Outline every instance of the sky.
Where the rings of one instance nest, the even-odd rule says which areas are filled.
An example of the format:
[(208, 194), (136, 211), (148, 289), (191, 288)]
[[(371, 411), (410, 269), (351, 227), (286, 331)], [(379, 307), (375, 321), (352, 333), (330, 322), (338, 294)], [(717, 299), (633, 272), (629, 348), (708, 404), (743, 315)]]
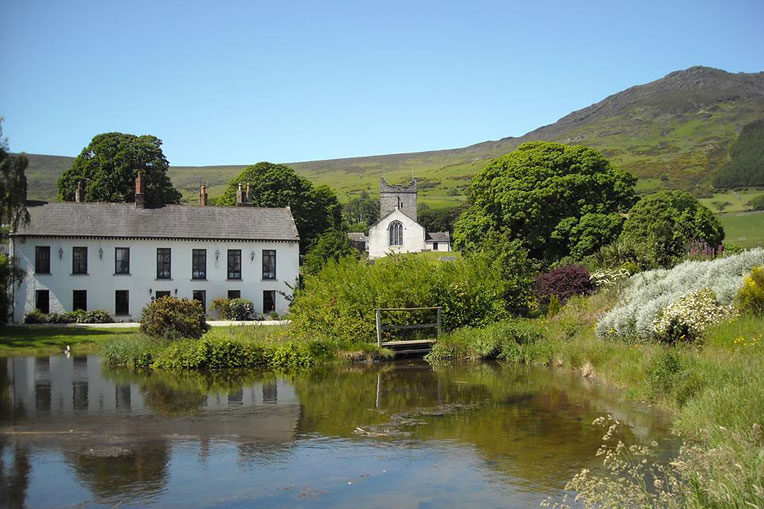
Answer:
[(0, 0), (0, 115), (5, 118), (3, 130), (12, 151), (75, 156), (99, 133), (114, 131), (157, 136), (171, 165), (251, 164), (258, 161), (289, 162), (454, 148), (509, 136), (519, 136), (631, 86), (655, 80), (673, 71), (701, 64), (734, 72), (764, 72), (764, 0), (523, 1), (286, 1), (223, 1)]

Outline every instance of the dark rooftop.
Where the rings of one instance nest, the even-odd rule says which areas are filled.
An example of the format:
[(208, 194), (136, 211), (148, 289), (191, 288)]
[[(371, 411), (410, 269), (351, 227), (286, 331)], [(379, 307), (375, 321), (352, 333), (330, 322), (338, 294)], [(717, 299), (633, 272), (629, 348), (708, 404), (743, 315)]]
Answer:
[(132, 203), (86, 203), (64, 202), (32, 205), (28, 207), (31, 222), (19, 227), (15, 236), (145, 238), (206, 239), (229, 240), (264, 240), (297, 241), (299, 237), (290, 209), (284, 208), (229, 207), (167, 205), (160, 208), (138, 208)]
[(431, 242), (450, 242), (450, 232), (433, 232), (426, 234), (426, 241)]

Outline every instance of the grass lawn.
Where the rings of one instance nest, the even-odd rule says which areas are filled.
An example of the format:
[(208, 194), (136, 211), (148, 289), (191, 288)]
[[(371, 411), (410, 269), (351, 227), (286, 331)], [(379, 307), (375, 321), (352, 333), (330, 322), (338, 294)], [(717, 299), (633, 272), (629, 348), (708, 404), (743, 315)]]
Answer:
[(759, 246), (764, 246), (764, 211), (752, 212), (724, 214), (719, 217), (722, 225), (725, 231), (725, 240), (734, 244), (747, 248)]
[(122, 328), (108, 328), (62, 327), (34, 326), (2, 326), (0, 330), (0, 356), (17, 355), (42, 355), (60, 353), (66, 345), (70, 345), (73, 352), (78, 354), (96, 352), (102, 342), (109, 339), (118, 334), (130, 334), (138, 329)]
[(764, 189), (753, 189), (735, 190), (731, 190), (715, 193), (711, 198), (702, 198), (698, 201), (713, 211), (719, 213), (721, 208), (721, 212), (728, 213), (742, 212), (747, 210), (747, 203), (756, 196), (764, 194)]

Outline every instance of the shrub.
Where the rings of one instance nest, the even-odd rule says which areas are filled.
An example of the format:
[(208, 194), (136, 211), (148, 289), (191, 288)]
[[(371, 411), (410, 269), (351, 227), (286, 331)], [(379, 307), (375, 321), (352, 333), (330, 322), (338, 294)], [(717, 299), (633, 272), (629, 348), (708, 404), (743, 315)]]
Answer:
[(736, 296), (736, 304), (741, 311), (755, 313), (753, 314), (764, 315), (764, 266), (753, 267), (750, 274), (745, 279), (742, 286)]
[(433, 362), (444, 360), (463, 359), (477, 360), (498, 358), (523, 362), (533, 362), (537, 359), (531, 359), (526, 351), (545, 337), (545, 329), (537, 323), (526, 320), (504, 320), (487, 326), (478, 328), (464, 327), (444, 336), (434, 344), (431, 352), (426, 356), (426, 360)]
[(560, 303), (564, 303), (567, 299), (573, 295), (585, 295), (590, 293), (594, 288), (589, 272), (584, 266), (576, 264), (571, 264), (558, 267), (551, 270), (538, 276), (536, 280), (536, 292), (540, 300), (544, 304), (548, 304), (551, 296), (556, 296)]
[(598, 289), (601, 288), (611, 288), (629, 279), (631, 275), (630, 271), (626, 268), (621, 268), (619, 269), (605, 269), (594, 272), (590, 275), (590, 280), (594, 287)]
[(97, 309), (84, 312), (80, 319), (78, 319), (78, 322), (85, 323), (114, 323), (114, 318), (105, 310)]
[(47, 320), (48, 320), (47, 315), (36, 309), (35, 309), (26, 314), (24, 319), (24, 323), (29, 324), (39, 324), (48, 323)]
[(756, 211), (764, 210), (764, 194), (762, 194), (754, 197), (746, 204), (749, 209)]
[(704, 288), (700, 290), (681, 297), (666, 308), (652, 324), (652, 329), (655, 336), (663, 342), (671, 344), (678, 342), (692, 342), (698, 339), (707, 326), (734, 317), (734, 308), (730, 306), (720, 306), (715, 295), (711, 288)]
[(679, 257), (683, 255), (688, 244), (696, 241), (719, 247), (724, 237), (724, 231), (719, 221), (709, 209), (688, 193), (680, 191), (662, 191), (641, 199), (631, 210), (628, 218), (624, 224), (620, 239), (643, 246), (643, 251), (651, 261), (660, 266), (668, 267)]
[(212, 301), (211, 308), (219, 313), (221, 317), (227, 320), (245, 321), (258, 319), (254, 310), (254, 306), (252, 302), (248, 300), (240, 298), (232, 299), (220, 298)]
[(732, 302), (742, 283), (743, 275), (753, 267), (764, 263), (764, 249), (759, 248), (736, 255), (709, 261), (687, 261), (669, 270), (662, 269), (645, 272), (633, 276), (622, 293), (618, 304), (597, 323), (597, 331), (600, 336), (640, 336), (646, 339), (652, 336), (652, 325), (659, 313), (682, 296), (709, 287), (716, 296), (721, 305), (726, 306)]
[(161, 338), (174, 340), (184, 338), (200, 338), (208, 328), (205, 320), (203, 308), (200, 302), (184, 298), (180, 299), (173, 297), (164, 297), (151, 302), (143, 309), (140, 327), (140, 331), (154, 338)]

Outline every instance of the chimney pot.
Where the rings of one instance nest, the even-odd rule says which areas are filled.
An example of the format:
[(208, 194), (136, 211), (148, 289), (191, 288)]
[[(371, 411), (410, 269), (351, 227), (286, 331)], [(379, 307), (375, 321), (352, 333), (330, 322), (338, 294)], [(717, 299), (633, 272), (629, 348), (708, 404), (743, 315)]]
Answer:
[(142, 172), (139, 171), (137, 174), (135, 184), (135, 202), (136, 208), (145, 208), (145, 184), (142, 178)]
[(203, 206), (207, 206), (208, 201), (208, 197), (205, 185), (201, 185), (200, 194), (200, 205)]
[(240, 182), (238, 185), (237, 193), (236, 206), (242, 206), (244, 205), (243, 200), (243, 196), (242, 185)]

